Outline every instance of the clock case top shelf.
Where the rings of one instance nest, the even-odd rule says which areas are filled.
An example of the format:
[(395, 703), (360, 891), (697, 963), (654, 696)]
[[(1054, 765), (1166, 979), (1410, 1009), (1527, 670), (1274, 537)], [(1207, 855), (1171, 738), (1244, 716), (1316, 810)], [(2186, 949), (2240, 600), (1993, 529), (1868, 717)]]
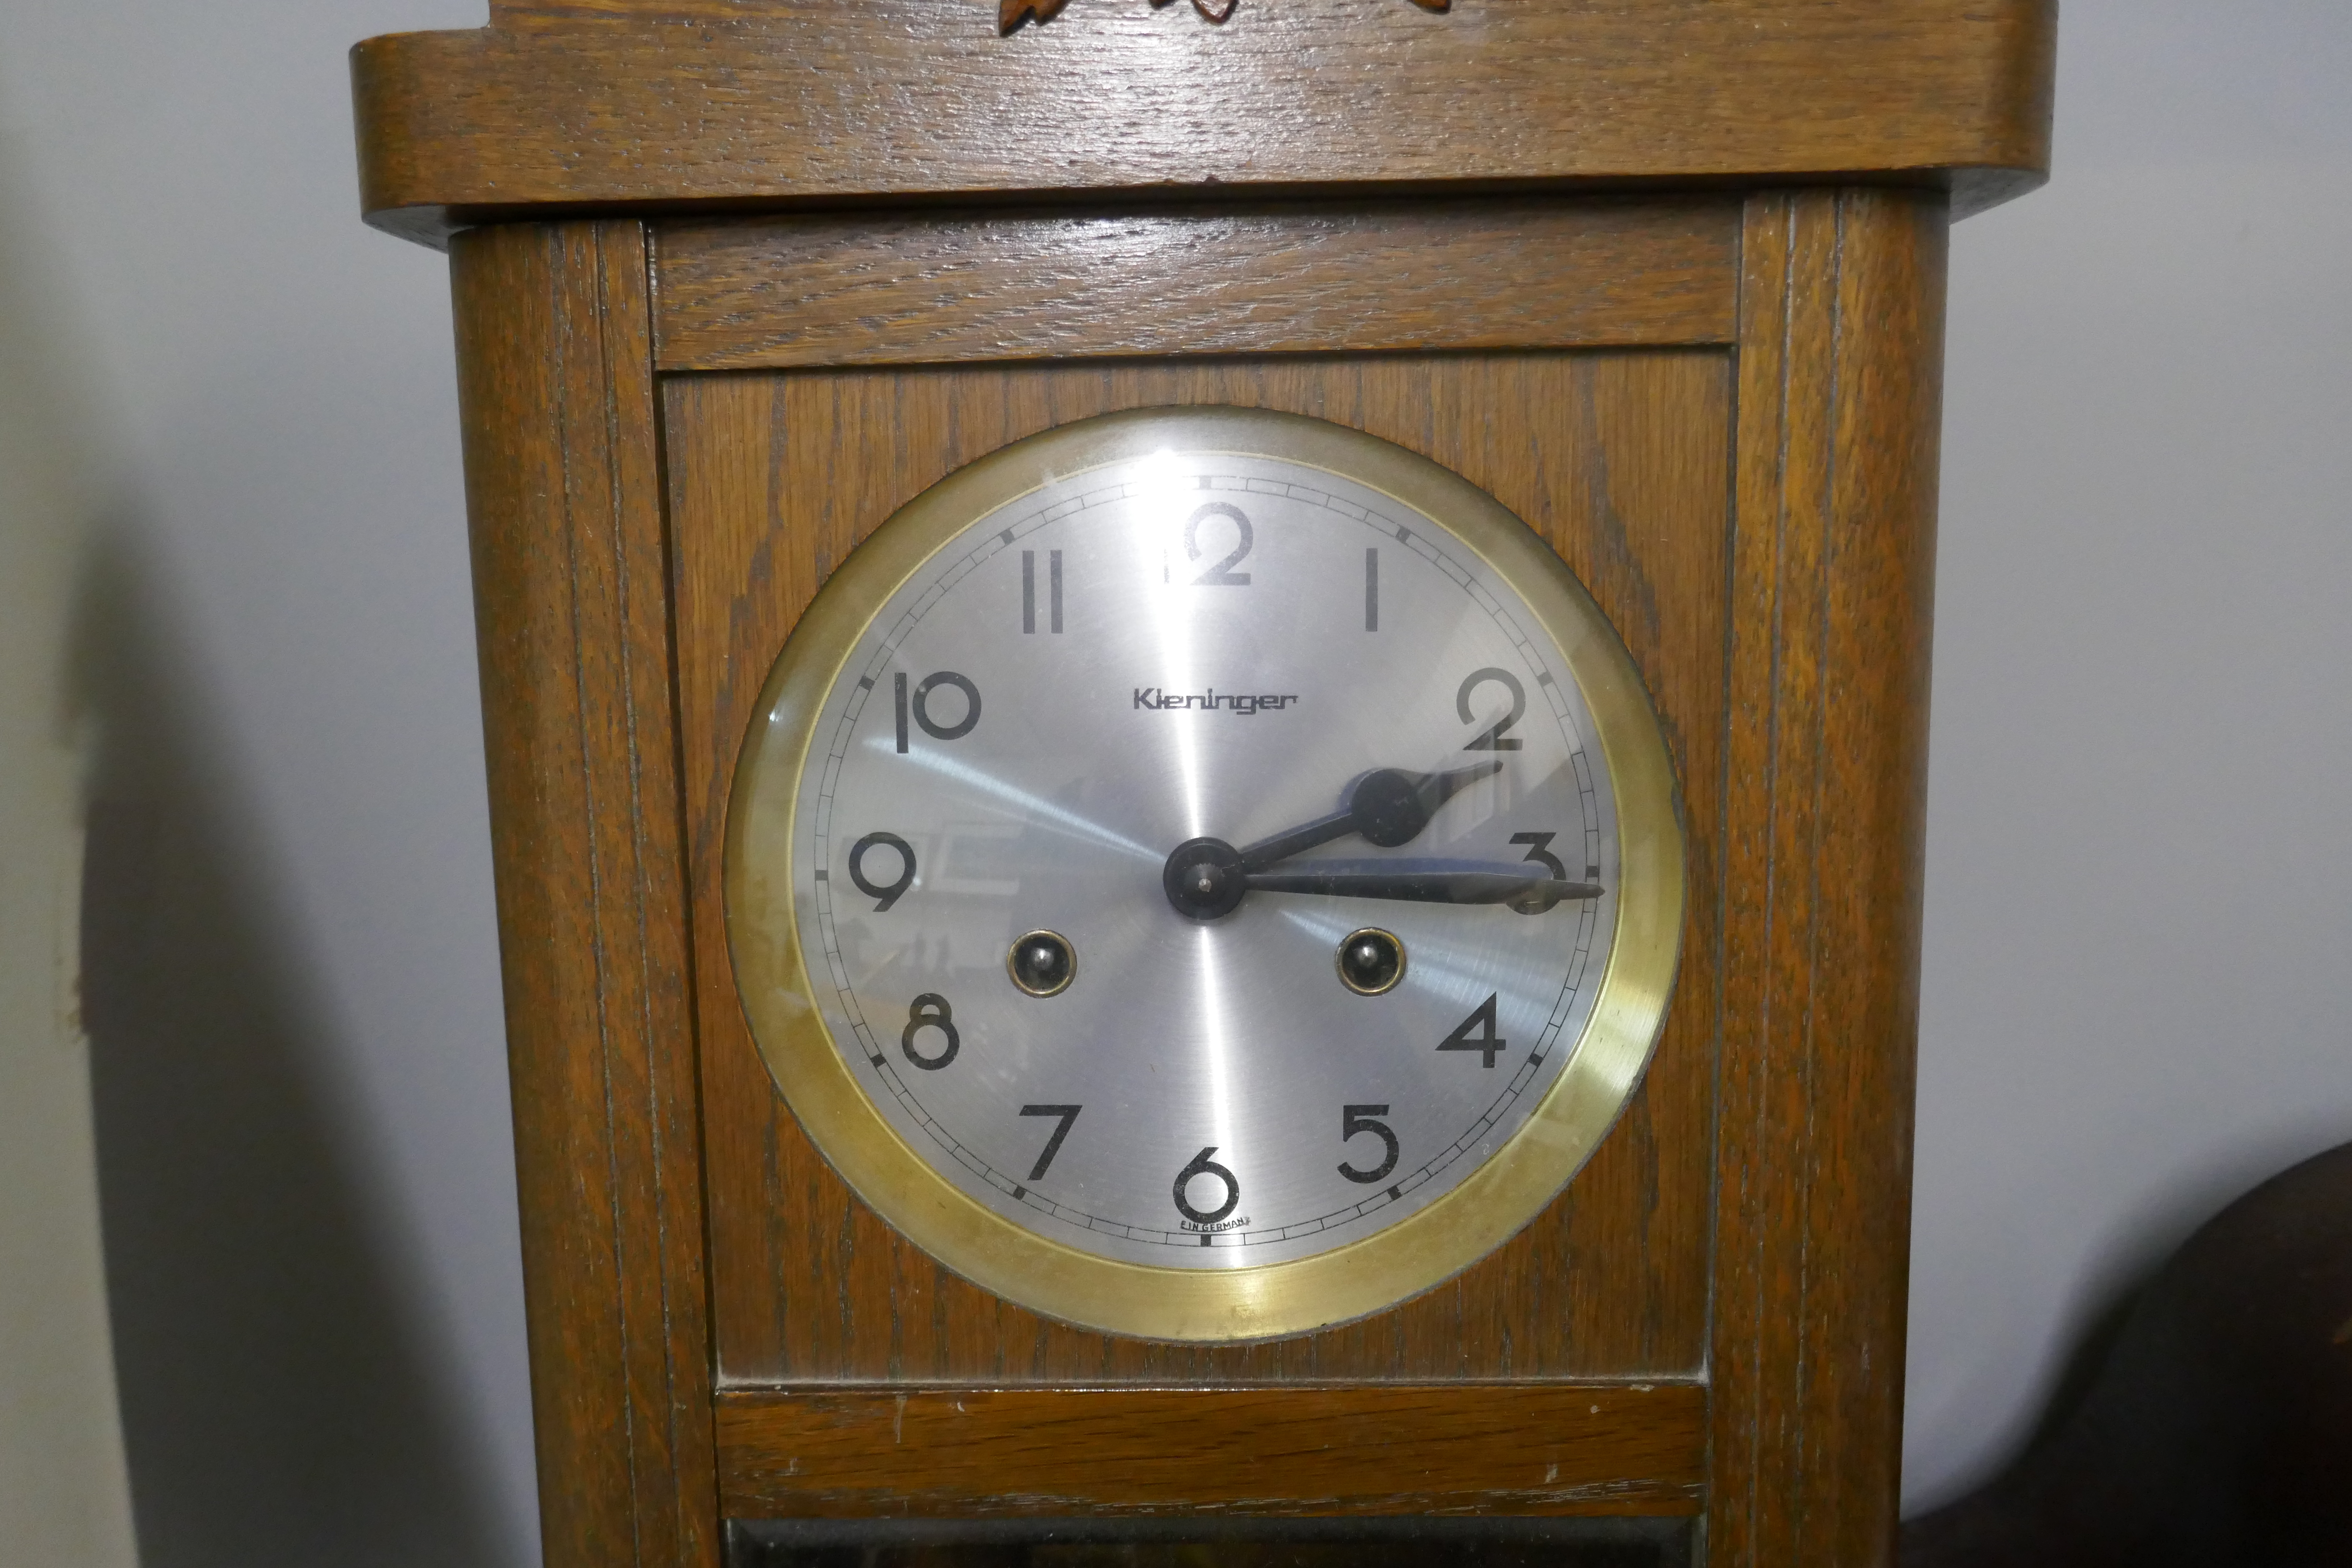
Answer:
[(384, 36), (352, 51), (362, 209), (378, 226), (436, 245), (467, 224), (572, 214), (662, 214), (899, 204), (1516, 192), (1869, 182), (1944, 190), (1961, 216), (2032, 188), (2048, 171), (2056, 0), (1471, 0), (1435, 14), (1401, 0), (1244, 0), (1223, 26), (1142, 0), (1074, 0), (1052, 21), (996, 37), (994, 0), (492, 0), (488, 29)]
[[(497, 7), (490, 30), (377, 40), (355, 58), (368, 208), (379, 225), (452, 247), (546, 1543), (551, 1563), (716, 1563), (722, 1517), (1160, 1513), (1704, 1513), (1710, 1563), (1883, 1562), (1894, 1520), (1945, 230), (1952, 211), (2024, 188), (2045, 166), (2053, 6), (1739, 0), (1624, 7), (1460, 0), (1447, 16), (1369, 0), (1248, 0), (1234, 26), (1098, 0), (1001, 40), (978, 5), (631, 6)], [(728, 976), (715, 875), (733, 748), (791, 620), (856, 541), (949, 468), (1032, 431), (1105, 409), (1173, 401), (1282, 406), (1366, 428), (1440, 460), (1496, 494), (1563, 552), (1622, 632), (1660, 707), (1689, 807), (1692, 915), (1667, 1039), (1633, 1112), (1569, 1194), (1517, 1241), (1441, 1290), (1326, 1336), (1212, 1351), (1110, 1340), (1038, 1321), (947, 1277), (862, 1211), (800, 1137), (751, 1047)]]

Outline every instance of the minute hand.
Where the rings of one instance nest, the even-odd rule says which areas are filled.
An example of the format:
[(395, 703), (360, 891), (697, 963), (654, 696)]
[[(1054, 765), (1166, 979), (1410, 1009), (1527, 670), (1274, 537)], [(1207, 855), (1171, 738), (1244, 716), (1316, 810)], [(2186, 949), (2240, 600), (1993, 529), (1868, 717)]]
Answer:
[(1515, 870), (1327, 871), (1295, 868), (1244, 873), (1243, 881), (1245, 890), (1459, 904), (1536, 904), (1546, 908), (1558, 901), (1597, 899), (1604, 890), (1596, 884), (1524, 875)]

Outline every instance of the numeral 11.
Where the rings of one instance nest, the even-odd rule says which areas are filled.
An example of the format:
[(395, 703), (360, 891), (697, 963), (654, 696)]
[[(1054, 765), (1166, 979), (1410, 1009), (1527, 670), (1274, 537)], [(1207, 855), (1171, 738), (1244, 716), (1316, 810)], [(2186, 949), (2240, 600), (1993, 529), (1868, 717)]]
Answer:
[[(1048, 552), (1049, 630), (1056, 635), (1063, 631), (1063, 552), (1057, 549)], [(1035, 554), (1034, 551), (1023, 551), (1022, 555), (1023, 605), (1023, 631), (1033, 635), (1037, 629)]]

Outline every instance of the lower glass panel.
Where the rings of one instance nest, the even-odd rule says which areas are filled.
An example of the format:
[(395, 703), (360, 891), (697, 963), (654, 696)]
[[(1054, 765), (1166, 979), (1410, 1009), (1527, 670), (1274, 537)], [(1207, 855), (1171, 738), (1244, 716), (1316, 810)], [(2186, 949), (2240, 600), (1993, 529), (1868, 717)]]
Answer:
[(1698, 1521), (1692, 1519), (1404, 1519), (1285, 1520), (733, 1521), (729, 1523), (729, 1568), (1691, 1568)]

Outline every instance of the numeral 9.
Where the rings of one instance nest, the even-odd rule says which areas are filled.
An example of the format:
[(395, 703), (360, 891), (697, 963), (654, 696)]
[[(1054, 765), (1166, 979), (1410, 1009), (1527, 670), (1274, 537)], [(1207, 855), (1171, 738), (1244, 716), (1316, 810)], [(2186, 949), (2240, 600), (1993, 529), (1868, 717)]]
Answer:
[[(847, 868), (850, 879), (861, 894), (877, 900), (876, 912), (886, 912), (911, 888), (917, 874), (916, 852), (905, 839), (888, 832), (874, 832), (858, 840), (849, 853)], [(900, 868), (897, 880), (890, 884), (877, 884), (869, 879), (864, 869), (866, 854), (877, 847), (887, 847), (899, 857)]]

